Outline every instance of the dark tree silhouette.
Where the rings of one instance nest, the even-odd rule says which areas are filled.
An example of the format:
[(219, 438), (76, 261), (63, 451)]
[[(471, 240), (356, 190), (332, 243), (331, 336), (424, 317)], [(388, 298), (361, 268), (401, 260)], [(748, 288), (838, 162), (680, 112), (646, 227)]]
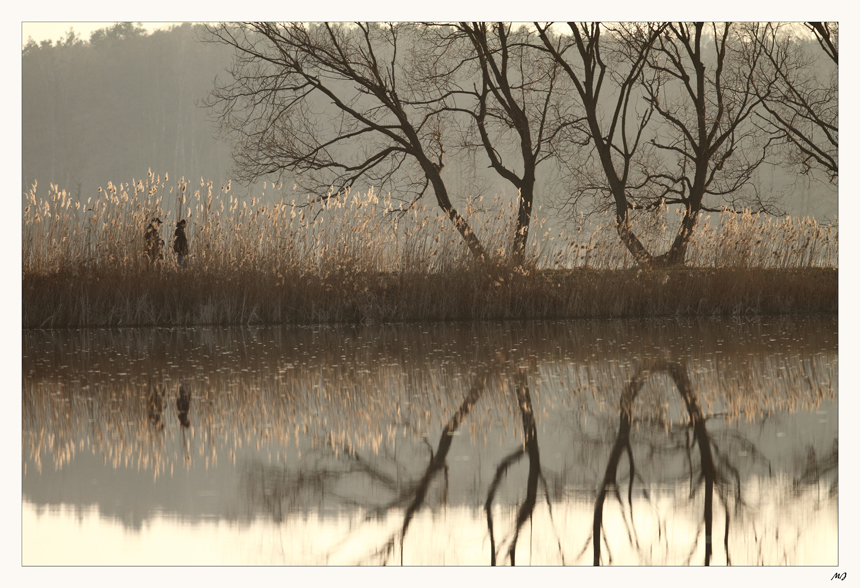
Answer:
[(449, 114), (445, 95), (426, 96), (412, 82), (413, 64), (423, 58), (423, 47), (416, 46), (415, 24), (314, 24), (261, 22), (236, 24), (228, 23), (208, 27), (210, 41), (226, 44), (236, 50), (229, 81), (216, 84), (208, 102), (227, 135), (235, 138), (236, 171), (240, 180), (249, 181), (288, 171), (298, 174), (298, 181), (310, 191), (329, 195), (362, 181), (378, 186), (393, 184), (400, 193), (416, 200), (432, 188), (438, 206), (454, 225), (476, 259), (485, 258), (484, 246), (452, 203), (441, 174), (444, 163), (443, 128)]
[[(491, 566), (496, 566), (498, 557), (492, 510), (492, 505), (497, 491), (509, 468), (527, 454), (529, 463), (526, 485), (526, 497), (518, 510), (514, 529), (508, 551), (508, 556), (512, 565), (516, 565), (515, 556), (520, 532), (525, 522), (532, 517), (537, 501), (538, 483), (542, 482), (546, 490), (547, 486), (541, 468), (536, 422), (529, 389), (527, 375), (521, 370), (517, 370), (512, 379), (523, 426), (523, 445), (499, 462), (493, 479), (489, 487), (484, 505), (490, 541)], [(547, 493), (547, 504), (551, 511), (550, 501)], [(563, 563), (565, 557), (561, 554)]]
[(659, 37), (648, 57), (647, 67), (660, 75), (643, 83), (647, 100), (662, 124), (661, 130), (651, 143), (663, 156), (663, 170), (651, 176), (659, 187), (657, 194), (662, 203), (683, 206), (683, 214), (678, 232), (668, 252), (646, 260), (647, 265), (675, 265), (684, 263), (688, 244), (698, 221), (700, 211), (720, 212), (724, 208), (762, 212), (776, 212), (774, 200), (762, 196), (752, 182), (754, 172), (767, 160), (771, 142), (751, 120), (767, 96), (758, 94), (753, 83), (754, 73), (761, 57), (760, 52), (745, 39), (742, 27), (729, 23), (696, 23), (670, 23)]
[[(551, 34), (550, 25), (537, 25), (545, 49), (561, 65), (573, 81), (586, 114), (587, 124), (584, 128), (596, 152), (605, 177), (604, 192), (613, 199), (619, 237), (639, 264), (652, 267), (684, 264), (688, 244), (702, 211), (720, 211), (723, 207), (769, 211), (773, 204), (761, 198), (751, 183), (752, 173), (765, 161), (769, 142), (751, 121), (763, 98), (755, 93), (751, 78), (760, 54), (746, 45), (739, 27), (714, 23), (706, 30), (705, 23), (685, 23), (608, 25), (568, 23), (571, 36)], [(636, 207), (658, 209), (665, 205), (682, 205), (683, 214), (676, 237), (668, 251), (657, 256), (646, 250), (630, 228), (630, 209)], [(615, 87), (610, 91), (605, 87), (610, 81)], [(648, 126), (657, 126), (645, 135)], [(601, 92), (611, 95), (602, 99)]]
[[(485, 366), (477, 370), (472, 379), (472, 384), (460, 405), (442, 429), (436, 449), (430, 448), (430, 460), (420, 478), (406, 484), (402, 484), (379, 468), (363, 459), (354, 451), (347, 451), (344, 457), (348, 459), (351, 465), (351, 471), (364, 474), (372, 481), (395, 492), (395, 496), (383, 504), (370, 509), (371, 516), (378, 516), (393, 509), (404, 509), (403, 522), (398, 533), (391, 535), (385, 543), (370, 555), (374, 558), (378, 558), (381, 563), (387, 563), (396, 545), (400, 544), (400, 564), (403, 565), (403, 543), (416, 514), (424, 507), (431, 487), (440, 474), (444, 474), (445, 482), (445, 493), (447, 497), (448, 471), (447, 458), (455, 435), (486, 389), (489, 372)], [(341, 471), (334, 476), (343, 475)]]
[(713, 509), (715, 491), (725, 508), (724, 545), (727, 561), (731, 565), (731, 559), (728, 548), (731, 516), (729, 508), (729, 486), (733, 487), (736, 494), (735, 507), (740, 503), (740, 478), (737, 470), (724, 457), (718, 461), (719, 452), (706, 427), (706, 419), (686, 367), (678, 361), (668, 360), (651, 360), (644, 363), (629, 380), (622, 391), (619, 412), (619, 428), (608, 459), (603, 479), (595, 502), (592, 533), (593, 565), (598, 567), (601, 563), (602, 541), (606, 539), (603, 529), (603, 508), (610, 489), (620, 503), (617, 474), (622, 455), (627, 454), (629, 462), (628, 504), (632, 514), (632, 487), (636, 472), (630, 438), (633, 422), (633, 407), (640, 390), (651, 375), (662, 372), (669, 376), (683, 401), (688, 415), (688, 431), (692, 430), (693, 441), (699, 450), (699, 477), (694, 481), (694, 469), (689, 440), (686, 449), (690, 468), (691, 499), (700, 487), (704, 490), (703, 518), (705, 537), (704, 566), (710, 565), (713, 552)]
[(515, 565), (515, 554), (519, 533), (523, 525), (532, 515), (536, 504), (538, 482), (541, 475), (540, 456), (537, 435), (536, 423), (526, 376), (523, 372), (518, 371), (516, 376), (515, 389), (523, 423), (523, 433), (525, 449), (529, 459), (529, 466), (526, 489), (526, 497), (518, 510), (515, 530), (508, 553), (512, 565)]
[(595, 503), (592, 532), (593, 552), (593, 566), (600, 566), (603, 516), (603, 509), (608, 489), (613, 489), (620, 502), (617, 487), (617, 471), (621, 457), (626, 451), (630, 462), (629, 502), (632, 509), (632, 487), (635, 469), (630, 444), (630, 437), (633, 415), (633, 405), (637, 396), (649, 374), (644, 370), (640, 369), (628, 382), (622, 392), (621, 400), (619, 429), (608, 460), (604, 476)]
[(815, 36), (820, 53), (816, 55), (814, 42), (800, 40), (792, 27), (798, 26), (781, 23), (752, 23), (745, 26), (761, 54), (752, 80), (761, 99), (765, 112), (759, 115), (765, 130), (775, 133), (778, 141), (785, 149), (787, 162), (800, 173), (809, 174), (814, 170), (823, 170), (834, 184), (838, 179), (838, 23), (806, 23), (806, 28)]
[[(535, 23), (544, 48), (553, 60), (560, 65), (573, 84), (585, 114), (585, 124), (578, 126), (594, 149), (604, 180), (577, 181), (581, 188), (569, 204), (577, 204), (582, 195), (594, 190), (603, 191), (606, 186), (614, 204), (618, 235), (639, 263), (647, 266), (652, 258), (630, 228), (631, 191), (642, 190), (647, 184), (647, 177), (636, 173), (643, 166), (642, 155), (645, 150), (643, 135), (654, 111), (653, 104), (640, 113), (635, 104), (644, 75), (655, 75), (645, 70), (646, 60), (656, 39), (665, 30), (665, 25), (629, 25), (626, 29), (626, 43), (620, 43), (619, 33), (599, 23), (584, 24), (568, 23), (571, 36), (553, 34), (550, 24)], [(567, 167), (572, 175), (581, 178), (585, 175), (581, 157), (573, 157)], [(579, 139), (571, 138), (571, 142), (577, 147)]]
[[(479, 83), (470, 76), (466, 82), (472, 84), (472, 90), (467, 92), (469, 110), (465, 110), (474, 123), (478, 139), (468, 141), (466, 146), (469, 151), (481, 150), (489, 159), (490, 167), (518, 190), (517, 214), (512, 249), (513, 263), (520, 267), (525, 260), (525, 254), (535, 197), (535, 187), (538, 167), (552, 156), (551, 146), (554, 138), (561, 130), (575, 122), (561, 119), (562, 104), (558, 101), (565, 91), (558, 64), (541, 58), (540, 52), (533, 51), (534, 33), (524, 26), (516, 29), (509, 23), (460, 22), (451, 37), (463, 36), (469, 41), (460, 59), (464, 63), (477, 62)], [(510, 152), (517, 153), (515, 157), (506, 157)], [(447, 38), (441, 44), (447, 45)]]

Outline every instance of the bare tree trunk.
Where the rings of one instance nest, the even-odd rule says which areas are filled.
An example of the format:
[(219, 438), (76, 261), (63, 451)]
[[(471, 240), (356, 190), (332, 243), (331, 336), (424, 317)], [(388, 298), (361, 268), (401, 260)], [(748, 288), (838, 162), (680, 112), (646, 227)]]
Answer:
[(650, 266), (651, 268), (662, 267), (685, 266), (687, 250), (698, 220), (698, 211), (693, 211), (688, 207), (683, 217), (677, 234), (672, 244), (667, 252), (661, 255), (653, 257)]
[(698, 221), (698, 210), (693, 210), (688, 207), (681, 221), (678, 232), (668, 251), (659, 255), (653, 255), (647, 251), (630, 226), (629, 214), (617, 215), (617, 232), (622, 242), (640, 266), (644, 268), (661, 268), (685, 265), (687, 250)]
[(437, 169), (430, 161), (425, 158), (421, 163), (433, 187), (436, 197), (439, 206), (456, 228), (462, 237), (475, 259), (479, 261), (483, 261), (487, 259), (484, 247), (478, 238), (471, 229), (467, 221), (460, 214), (452, 204), (448, 195), (446, 187)]
[(522, 188), (518, 198), (518, 208), (517, 221), (515, 227), (516, 231), (513, 242), (513, 261), (516, 267), (520, 267), (524, 264), (526, 247), (528, 239), (534, 196), (534, 178), (533, 180)]
[(622, 242), (640, 266), (645, 267), (652, 267), (654, 260), (653, 256), (647, 251), (641, 242), (632, 230), (628, 213), (625, 208), (622, 212), (617, 212), (616, 217), (616, 230)]

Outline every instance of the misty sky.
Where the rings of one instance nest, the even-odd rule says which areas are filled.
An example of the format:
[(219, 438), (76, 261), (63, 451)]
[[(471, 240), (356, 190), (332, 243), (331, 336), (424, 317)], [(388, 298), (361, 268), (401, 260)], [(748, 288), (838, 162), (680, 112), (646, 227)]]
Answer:
[[(72, 27), (78, 35), (87, 41), (93, 31), (112, 25), (114, 21), (103, 21), (101, 22), (23, 22), (21, 26), (21, 37), (22, 45), (26, 44), (27, 40), (31, 37), (38, 43), (44, 40), (56, 41), (64, 37)], [(142, 26), (149, 32), (159, 28), (164, 28), (177, 23), (169, 22), (141, 22)]]
[[(51, 1), (40, 3), (40, 10), (18, 17), (22, 47), (30, 36), (38, 43), (46, 39), (54, 41), (63, 38), (71, 27), (84, 39), (88, 40), (91, 33), (119, 21), (139, 22), (149, 31), (188, 21), (203, 21), (253, 19), (321, 20), (436, 20), (443, 14), (450, 18), (521, 20), (524, 14), (506, 14), (511, 10), (489, 0), (474, 0), (468, 4), (469, 11), (476, 14), (462, 14), (464, 5), (460, 0), (438, 0), (432, 4), (433, 10), (384, 0), (369, 6), (341, 0), (333, 0), (314, 6), (309, 14), (307, 6), (300, 8), (291, 6), (288, 16), (281, 14), (248, 14), (246, 9), (242, 14), (213, 14), (208, 6), (197, 2), (184, 3), (181, 12), (176, 10), (177, 3), (160, 0), (150, 0), (143, 15), (136, 10), (129, 14), (117, 14), (113, 7), (108, 10), (96, 3), (87, 9), (76, 3), (70, 10), (68, 4)], [(662, 1), (658, 12), (652, 6), (643, 14), (643, 4), (625, 0), (612, 4), (612, 12), (621, 12), (624, 20), (650, 20), (675, 16), (710, 18), (715, 16), (688, 14), (689, 4), (680, 0)], [(763, 2), (752, 13), (746, 0), (728, 0), (720, 4), (725, 12), (729, 8), (733, 20), (799, 20), (810, 15), (780, 15), (772, 2)], [(538, 15), (533, 5), (529, 7), (529, 20), (563, 20), (571, 16), (561, 9), (564, 4), (554, 0), (540, 6)], [(620, 18), (618, 14), (592, 13), (594, 6), (577, 7), (576, 19), (607, 20)], [(728, 17), (727, 13), (716, 15), (721, 18)], [(834, 15), (826, 15), (828, 19), (836, 19)]]

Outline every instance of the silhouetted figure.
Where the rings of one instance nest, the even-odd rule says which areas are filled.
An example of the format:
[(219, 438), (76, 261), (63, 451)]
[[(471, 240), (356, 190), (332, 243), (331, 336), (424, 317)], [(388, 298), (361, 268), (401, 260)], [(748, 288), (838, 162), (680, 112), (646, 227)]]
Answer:
[(180, 385), (179, 394), (176, 405), (179, 420), (182, 427), (188, 428), (190, 426), (190, 422), (188, 415), (190, 407), (191, 397), (190, 388), (183, 383)]
[(159, 233), (160, 227), (163, 223), (159, 218), (153, 218), (150, 222), (145, 231), (144, 237), (145, 243), (145, 252), (152, 262), (154, 262), (159, 259), (163, 259), (163, 255), (161, 251), (164, 242), (161, 238)]
[(173, 248), (177, 255), (179, 265), (184, 267), (189, 250), (188, 243), (185, 233), (185, 228), (187, 224), (187, 220), (183, 219), (178, 222), (175, 230)]

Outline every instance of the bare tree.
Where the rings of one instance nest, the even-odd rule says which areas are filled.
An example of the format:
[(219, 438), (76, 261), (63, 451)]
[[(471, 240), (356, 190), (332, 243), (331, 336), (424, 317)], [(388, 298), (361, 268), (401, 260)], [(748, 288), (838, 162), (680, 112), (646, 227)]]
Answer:
[(815, 43), (797, 38), (797, 24), (775, 23), (749, 23), (745, 28), (761, 54), (753, 80), (756, 90), (762, 98), (764, 128), (776, 135), (778, 143), (784, 146), (788, 163), (803, 174), (809, 174), (816, 169), (824, 171), (833, 184), (838, 180), (838, 23), (805, 23), (805, 28), (814, 35), (823, 56), (813, 54)]
[[(726, 24), (685, 23), (605, 25), (568, 23), (572, 37), (550, 35), (550, 25), (537, 25), (545, 48), (572, 78), (589, 121), (585, 130), (598, 156), (606, 181), (605, 191), (614, 201), (618, 235), (641, 266), (658, 267), (684, 263), (686, 250), (701, 211), (719, 211), (725, 208), (770, 211), (773, 203), (763, 199), (751, 183), (753, 173), (765, 160), (771, 143), (751, 121), (763, 98), (757, 94), (751, 80), (759, 55), (744, 39), (739, 27)], [(630, 208), (658, 209), (664, 205), (680, 205), (684, 209), (678, 232), (668, 251), (657, 256), (646, 250), (630, 228)], [(604, 108), (600, 99), (606, 80), (613, 82), (615, 94)], [(610, 65), (603, 55), (610, 52), (615, 61)], [(636, 112), (636, 102), (645, 103), (642, 112)]]
[(648, 59), (648, 68), (661, 74), (658, 78), (644, 83), (647, 99), (663, 123), (652, 143), (664, 156), (665, 170), (654, 176), (663, 203), (683, 206), (683, 214), (678, 232), (668, 252), (651, 260), (652, 265), (675, 265), (684, 263), (688, 244), (702, 211), (719, 212), (724, 209), (776, 212), (775, 203), (759, 193), (752, 181), (754, 172), (768, 157), (771, 141), (751, 120), (767, 96), (756, 92), (752, 78), (762, 54), (744, 36), (742, 27), (728, 23), (696, 23), (670, 23), (656, 43)]
[(285, 172), (297, 173), (304, 188), (330, 195), (335, 191), (347, 188), (361, 181), (380, 186), (390, 183), (414, 202), (432, 188), (438, 206), (456, 228), (476, 258), (486, 258), (483, 245), (464, 218), (453, 205), (441, 175), (444, 153), (442, 130), (449, 111), (445, 95), (421, 96), (409, 89), (410, 68), (421, 56), (412, 24), (317, 24), (259, 22), (238, 24), (227, 23), (208, 27), (209, 40), (233, 47), (236, 51), (228, 83), (217, 83), (208, 102), (226, 133), (236, 138), (234, 158), (239, 179), (247, 181)]
[(450, 37), (465, 37), (468, 41), (461, 58), (464, 64), (475, 63), (478, 69), (475, 76), (481, 80), (478, 84), (471, 75), (465, 79), (473, 88), (460, 91), (469, 99), (466, 108), (459, 111), (467, 113), (473, 124), (469, 126), (477, 131), (477, 140), (467, 141), (466, 148), (472, 152), (479, 150), (486, 154), (491, 168), (518, 190), (517, 214), (512, 247), (513, 262), (517, 266), (523, 265), (534, 203), (537, 167), (552, 156), (550, 148), (553, 137), (571, 121), (559, 123), (561, 116), (558, 96), (564, 92), (557, 63), (543, 59), (532, 47), (534, 32), (525, 27), (514, 29), (510, 23), (461, 23), (456, 24)]
[[(572, 23), (568, 24), (571, 35), (553, 34), (551, 24), (535, 24), (544, 48), (555, 62), (559, 64), (573, 83), (585, 114), (585, 125), (578, 128), (584, 132), (596, 155), (603, 179), (591, 179), (583, 171), (583, 159), (575, 156), (573, 174), (585, 179), (585, 193), (592, 191), (609, 195), (614, 202), (618, 234), (639, 263), (645, 265), (650, 264), (651, 256), (630, 229), (631, 191), (639, 191), (647, 186), (647, 177), (636, 173), (644, 164), (641, 159), (644, 146), (643, 134), (653, 114), (653, 104), (640, 112), (635, 105), (647, 58), (653, 44), (665, 27), (660, 25), (629, 25), (626, 29), (626, 44), (621, 44), (618, 37), (600, 23)], [(572, 137), (571, 142), (577, 144), (578, 140)]]

